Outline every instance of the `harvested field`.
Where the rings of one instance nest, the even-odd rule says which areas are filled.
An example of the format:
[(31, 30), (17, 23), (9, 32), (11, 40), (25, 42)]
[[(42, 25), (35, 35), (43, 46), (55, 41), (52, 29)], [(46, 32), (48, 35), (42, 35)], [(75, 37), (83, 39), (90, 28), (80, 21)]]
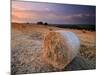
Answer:
[[(11, 71), (13, 75), (18, 74), (22, 74), (42, 72), (48, 72), (63, 71), (78, 70), (82, 70), (95, 69), (96, 53), (96, 43), (95, 39), (96, 39), (95, 37), (96, 33), (94, 32), (89, 31), (85, 31), (85, 34), (82, 30), (68, 29), (55, 27), (49, 26), (38, 25), (32, 24), (22, 24), (12, 23), (11, 38)], [(71, 31), (75, 33), (79, 37), (81, 42), (81, 46), (80, 51), (73, 61), (63, 69), (61, 70), (60, 68), (60, 70), (56, 68), (55, 68), (51, 65), (47, 64), (43, 61), (41, 57), (42, 56), (42, 52), (43, 46), (42, 48), (43, 41), (45, 34), (49, 31), (54, 31), (57, 30), (62, 30)]]

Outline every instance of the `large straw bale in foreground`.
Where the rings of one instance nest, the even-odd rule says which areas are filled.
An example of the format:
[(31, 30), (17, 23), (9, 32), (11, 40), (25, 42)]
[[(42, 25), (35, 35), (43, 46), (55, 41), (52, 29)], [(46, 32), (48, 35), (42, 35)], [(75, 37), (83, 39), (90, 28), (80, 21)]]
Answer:
[(80, 46), (80, 42), (78, 38), (73, 32), (61, 31), (51, 31), (49, 32), (48, 32), (44, 39), (43, 50), (43, 58), (45, 62), (51, 65), (56, 68), (61, 69), (62, 69), (68, 64), (72, 61), (72, 60), (77, 54)]

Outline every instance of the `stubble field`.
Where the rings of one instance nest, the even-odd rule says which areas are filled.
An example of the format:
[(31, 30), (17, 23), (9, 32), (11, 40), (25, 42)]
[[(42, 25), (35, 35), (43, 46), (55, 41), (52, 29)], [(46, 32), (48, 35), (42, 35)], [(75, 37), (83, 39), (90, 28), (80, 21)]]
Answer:
[[(72, 70), (82, 70), (81, 69), (79, 66), (77, 69), (74, 68), (75, 66), (72, 64), (76, 64), (76, 65), (80, 63), (84, 65), (81, 65), (82, 69), (91, 69), (95, 69), (96, 53), (96, 40), (95, 42), (96, 37), (94, 36), (96, 36), (96, 32), (93, 32), (84, 30), (68, 29), (55, 27), (49, 26), (38, 25), (28, 24), (22, 24), (12, 23), (11, 29), (12, 27), (11, 34), (11, 70), (12, 74), (16, 74), (29, 73), (46, 72), (59, 71)], [(42, 49), (43, 38), (44, 38), (46, 33), (49, 31), (54, 31), (57, 30), (62, 30), (71, 31), (75, 33), (76, 33), (76, 34), (79, 38), (81, 42), (81, 44), (80, 51), (75, 60), (74, 59), (70, 65), (68, 65), (70, 68), (64, 68), (66, 69), (60, 70), (59, 70), (55, 68), (50, 65), (48, 65), (44, 62), (41, 59), (42, 52), (41, 52), (43, 48)], [(75, 61), (80, 61), (78, 62), (72, 63)], [(73, 69), (72, 68), (70, 67), (74, 67), (73, 68)], [(80, 59), (82, 58), (83, 60)]]

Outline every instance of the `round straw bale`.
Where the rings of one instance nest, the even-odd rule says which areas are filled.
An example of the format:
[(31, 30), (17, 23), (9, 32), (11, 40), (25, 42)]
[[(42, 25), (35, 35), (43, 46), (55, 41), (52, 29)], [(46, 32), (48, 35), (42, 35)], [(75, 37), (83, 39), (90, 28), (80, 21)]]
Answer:
[(73, 32), (61, 31), (52, 31), (48, 32), (44, 39), (43, 50), (43, 60), (47, 63), (51, 65), (56, 68), (61, 69), (62, 69), (71, 62), (73, 58), (77, 55), (80, 45), (80, 42), (78, 38)]

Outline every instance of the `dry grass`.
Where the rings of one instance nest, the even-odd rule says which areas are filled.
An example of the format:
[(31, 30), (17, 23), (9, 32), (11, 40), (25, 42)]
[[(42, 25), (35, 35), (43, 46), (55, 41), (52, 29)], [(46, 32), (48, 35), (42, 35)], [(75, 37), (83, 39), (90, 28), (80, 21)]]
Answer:
[(60, 34), (61, 33), (53, 32), (49, 32), (46, 36), (44, 40), (44, 45), (43, 50), (44, 48), (43, 53), (43, 57), (45, 58), (43, 58), (45, 61), (46, 62), (49, 64), (50, 64), (59, 69), (63, 69), (66, 65), (68, 63), (68, 59), (66, 58), (68, 58), (67, 53), (68, 48), (66, 47), (63, 39)]
[(95, 62), (96, 53), (95, 38), (95, 32), (86, 31), (86, 33), (84, 33), (80, 30), (66, 29), (54, 27), (50, 27), (38, 25), (37, 27), (37, 25), (18, 24), (12, 24), (12, 30), (11, 34), (12, 32), (11, 41), (11, 70), (12, 74), (16, 74), (17, 72), (17, 74), (28, 73), (45, 72), (60, 71), (62, 71), (56, 68), (55, 68), (51, 65), (47, 65), (43, 60), (42, 62), (42, 57), (41, 59), (42, 54), (41, 50), (43, 49), (42, 45), (44, 36), (46, 35), (46, 32), (50, 31), (52, 28), (52, 31), (57, 30), (63, 30), (75, 32), (77, 34), (81, 41), (81, 45), (80, 52), (78, 56), (82, 56), (84, 58), (89, 60), (90, 62), (91, 60)]

